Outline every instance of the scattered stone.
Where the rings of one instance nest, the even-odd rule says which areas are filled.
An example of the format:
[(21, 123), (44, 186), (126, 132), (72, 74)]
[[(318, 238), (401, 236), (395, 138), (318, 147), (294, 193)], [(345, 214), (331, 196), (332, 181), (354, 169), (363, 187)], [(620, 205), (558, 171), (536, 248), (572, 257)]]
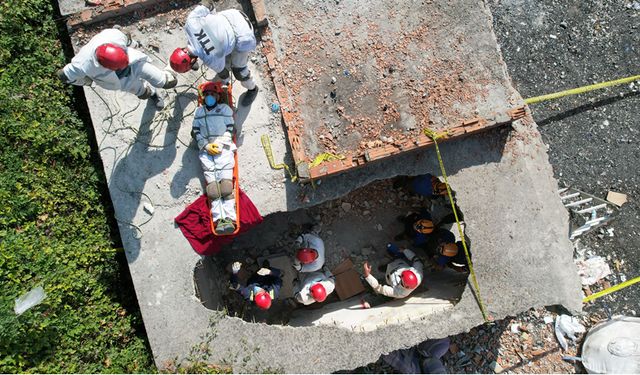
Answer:
[(343, 202), (341, 205), (341, 208), (346, 212), (350, 212), (352, 208), (352, 206), (351, 204), (347, 202)]
[(146, 202), (148, 203), (144, 203), (143, 207), (146, 212), (151, 215), (153, 215), (155, 210), (154, 206), (150, 203)]
[(332, 76), (331, 79), (331, 83), (334, 84), (337, 82), (337, 78), (334, 76)]
[(383, 226), (380, 224), (376, 224), (376, 228), (378, 231), (382, 231), (383, 230)]
[(502, 373), (504, 370), (500, 364), (499, 364), (495, 361), (494, 361), (489, 365), (492, 371), (497, 374)]

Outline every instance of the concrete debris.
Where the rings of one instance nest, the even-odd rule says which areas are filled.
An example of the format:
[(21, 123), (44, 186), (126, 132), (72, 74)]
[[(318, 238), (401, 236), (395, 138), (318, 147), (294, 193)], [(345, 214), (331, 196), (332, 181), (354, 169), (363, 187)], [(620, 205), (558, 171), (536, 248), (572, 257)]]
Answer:
[(611, 271), (606, 259), (599, 256), (594, 256), (590, 258), (585, 260), (576, 260), (575, 262), (578, 269), (578, 273), (581, 279), (583, 285), (589, 286), (594, 284), (600, 280), (605, 278), (611, 274)]
[(614, 204), (620, 208), (623, 204), (627, 202), (627, 196), (626, 194), (610, 191), (609, 191), (607, 195), (607, 196), (606, 200)]
[(494, 373), (499, 374), (503, 372), (504, 370), (496, 361), (492, 361), (494, 362), (491, 362), (490, 366), (489, 366)]

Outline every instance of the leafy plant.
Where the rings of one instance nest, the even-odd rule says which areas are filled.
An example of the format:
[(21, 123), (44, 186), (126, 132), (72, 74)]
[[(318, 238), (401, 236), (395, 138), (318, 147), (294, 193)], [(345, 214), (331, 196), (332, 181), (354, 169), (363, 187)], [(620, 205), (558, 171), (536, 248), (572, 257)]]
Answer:
[[(93, 162), (87, 129), (73, 108), (72, 89), (58, 82), (55, 73), (65, 62), (51, 3), (45, 0), (14, 0), (0, 2), (0, 288), (0, 372), (155, 372), (140, 316), (132, 290), (126, 290), (117, 254), (101, 192), (106, 190), (100, 165)], [(38, 285), (44, 286), (48, 298), (18, 317), (13, 312), (14, 299)]]

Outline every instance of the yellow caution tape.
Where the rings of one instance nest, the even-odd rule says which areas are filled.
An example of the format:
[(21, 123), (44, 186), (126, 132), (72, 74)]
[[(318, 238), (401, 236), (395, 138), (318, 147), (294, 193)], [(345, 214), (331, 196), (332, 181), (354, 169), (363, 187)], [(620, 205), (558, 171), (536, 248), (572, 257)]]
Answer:
[(635, 81), (640, 79), (640, 75), (637, 75), (624, 78), (600, 83), (567, 90), (545, 95), (525, 99), (525, 104), (533, 104), (549, 100), (560, 98), (566, 96), (579, 94), (588, 92), (604, 88), (627, 83)]
[(446, 131), (442, 133), (437, 133), (429, 129), (424, 129), (424, 133), (433, 140), (438, 160), (445, 184), (446, 184), (447, 192), (457, 225), (462, 242), (473, 283), (474, 287), (474, 292), (484, 320), (487, 322), (489, 321), (485, 306), (481, 297), (480, 292), (479, 284), (478, 284), (472, 261), (470, 257), (469, 252), (454, 202), (444, 165), (439, 148), (437, 140), (447, 135)]
[(338, 155), (330, 153), (321, 153), (310, 163), (308, 164), (309, 168), (313, 168), (317, 166), (326, 161), (338, 160), (342, 160), (345, 159), (345, 155)]
[(636, 278), (629, 280), (617, 285), (610, 287), (599, 292), (593, 294), (584, 298), (582, 302), (587, 303), (591, 301), (619, 290), (640, 282), (640, 277), (636, 277)]
[(289, 176), (292, 182), (294, 182), (297, 180), (297, 176), (292, 173), (288, 165), (284, 163), (276, 164), (275, 163), (270, 141), (268, 135), (264, 134), (261, 137), (261, 142), (266, 156), (269, 162), (271, 168), (276, 170), (285, 169)]

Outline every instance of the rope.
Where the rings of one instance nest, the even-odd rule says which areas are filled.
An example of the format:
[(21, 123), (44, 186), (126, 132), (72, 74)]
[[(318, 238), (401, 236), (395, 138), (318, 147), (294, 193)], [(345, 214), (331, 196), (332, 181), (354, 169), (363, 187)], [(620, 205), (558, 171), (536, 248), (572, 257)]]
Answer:
[(446, 187), (451, 206), (462, 242), (467, 262), (469, 266), (471, 276), (474, 287), (474, 293), (482, 314), (485, 323), (489, 321), (485, 306), (480, 295), (480, 289), (473, 266), (473, 265), (459, 219), (452, 195), (444, 165), (438, 145), (437, 139), (447, 136), (448, 132), (437, 133), (429, 129), (424, 129), (424, 133), (433, 140), (439, 164)]
[(571, 95), (574, 95), (588, 92), (604, 88), (632, 82), (640, 79), (640, 75), (637, 75), (624, 78), (595, 84), (572, 89), (562, 91), (550, 94), (525, 99), (525, 104), (533, 104), (545, 101), (559, 98)]
[(320, 154), (310, 163), (308, 165), (309, 168), (313, 168), (317, 166), (326, 161), (341, 160), (345, 159), (345, 155), (338, 155), (331, 153), (326, 152)]
[(275, 162), (271, 145), (269, 137), (266, 133), (261, 136), (261, 142), (266, 156), (269, 162), (271, 168), (277, 170), (284, 169), (288, 174), (292, 182), (294, 182), (297, 180), (297, 176), (292, 173), (289, 167), (286, 163), (275, 164)]
[(584, 298), (582, 302), (587, 303), (596, 299), (617, 291), (637, 283), (640, 282), (640, 277), (636, 277), (636, 278), (626, 281), (622, 283), (605, 289), (599, 292), (593, 294)]

